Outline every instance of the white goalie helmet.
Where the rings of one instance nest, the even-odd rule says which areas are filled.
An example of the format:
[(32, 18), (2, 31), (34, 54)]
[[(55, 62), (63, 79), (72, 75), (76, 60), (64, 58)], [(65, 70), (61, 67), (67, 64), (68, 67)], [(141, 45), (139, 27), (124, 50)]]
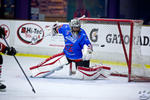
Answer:
[(71, 29), (73, 27), (81, 27), (81, 25), (80, 20), (76, 18), (77, 19), (72, 19), (69, 25), (70, 25)]

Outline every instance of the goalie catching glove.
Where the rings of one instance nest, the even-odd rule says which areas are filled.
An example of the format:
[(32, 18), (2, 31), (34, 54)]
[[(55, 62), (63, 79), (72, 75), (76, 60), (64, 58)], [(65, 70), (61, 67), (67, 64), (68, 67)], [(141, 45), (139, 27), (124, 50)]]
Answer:
[(91, 45), (87, 46), (88, 45), (84, 45), (82, 52), (83, 54), (83, 58), (82, 56), (83, 61), (88, 60), (90, 60), (92, 57), (92, 51), (93, 53), (92, 46)]
[(16, 48), (10, 47), (5, 47), (4, 51), (2, 53), (9, 55), (13, 55), (12, 56), (16, 54), (17, 53), (15, 49)]

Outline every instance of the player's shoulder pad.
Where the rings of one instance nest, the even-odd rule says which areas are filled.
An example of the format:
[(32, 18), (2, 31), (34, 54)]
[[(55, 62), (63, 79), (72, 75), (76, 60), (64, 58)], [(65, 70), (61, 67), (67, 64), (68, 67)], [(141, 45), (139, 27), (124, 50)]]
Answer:
[(85, 30), (82, 28), (80, 28), (81, 31), (85, 33)]
[(80, 28), (80, 33), (81, 31), (82, 35), (86, 35), (86, 33), (84, 29)]

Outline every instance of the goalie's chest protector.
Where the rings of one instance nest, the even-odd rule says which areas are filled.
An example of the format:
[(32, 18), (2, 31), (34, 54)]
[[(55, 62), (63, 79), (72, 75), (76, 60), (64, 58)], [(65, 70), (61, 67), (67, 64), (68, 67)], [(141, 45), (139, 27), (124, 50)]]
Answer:
[(64, 52), (67, 58), (72, 59), (81, 59), (82, 57), (82, 51), (84, 44), (88, 44), (86, 45), (90, 44), (90, 43), (86, 35), (84, 30), (82, 28), (80, 31), (78, 34), (79, 35), (74, 35), (76, 34), (72, 33), (70, 28), (69, 25), (64, 25), (59, 29), (59, 33), (62, 33), (64, 37), (65, 45)]

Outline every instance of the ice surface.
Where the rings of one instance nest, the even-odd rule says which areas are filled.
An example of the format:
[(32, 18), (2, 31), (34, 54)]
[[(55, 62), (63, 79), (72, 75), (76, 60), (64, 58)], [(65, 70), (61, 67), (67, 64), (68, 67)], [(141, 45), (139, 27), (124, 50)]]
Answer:
[[(139, 96), (139, 91), (150, 91), (150, 83), (144, 83), (142, 82), (138, 83), (133, 82), (129, 83), (127, 82), (127, 78), (109, 77), (109, 79), (105, 80), (94, 80), (90, 81), (84, 80), (76, 80), (60, 78), (56, 78), (54, 77), (46, 79), (42, 78), (30, 78), (30, 76), (29, 67), (35, 65), (44, 60), (44, 59), (40, 58), (24, 57), (17, 57), (17, 58), (22, 66), (34, 87), (36, 91), (36, 94), (33, 93), (31, 88), (13, 57), (9, 56), (3, 56), (4, 58), (3, 70), (2, 75), (2, 80), (6, 80), (3, 83), (7, 85), (7, 87), (6, 92), (0, 92), (0, 100), (140, 100)], [(67, 74), (68, 76), (69, 72), (65, 70), (65, 67), (62, 71), (55, 73), (57, 77), (58, 76), (61, 75), (63, 71)]]

